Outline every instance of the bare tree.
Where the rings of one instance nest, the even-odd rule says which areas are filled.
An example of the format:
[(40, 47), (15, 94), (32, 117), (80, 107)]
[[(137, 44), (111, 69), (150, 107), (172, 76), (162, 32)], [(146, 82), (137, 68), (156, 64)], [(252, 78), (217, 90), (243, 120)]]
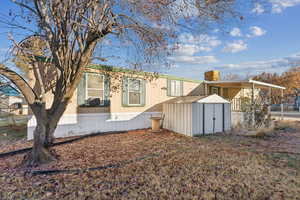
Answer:
[[(22, 29), (31, 35), (21, 42), (15, 44), (15, 52), (19, 60), (24, 63), (28, 71), (32, 73), (36, 83), (34, 87), (20, 74), (4, 65), (0, 65), (0, 73), (12, 81), (24, 95), (37, 121), (37, 125), (34, 134), (34, 143), (32, 152), (28, 154), (24, 162), (30, 166), (39, 165), (56, 159), (55, 154), (50, 151), (49, 146), (53, 141), (53, 134), (61, 117), (65, 110), (81, 78), (84, 69), (92, 60), (97, 44), (101, 44), (107, 36), (113, 36), (115, 40), (130, 41), (130, 45), (136, 48), (141, 58), (140, 63), (151, 63), (161, 61), (169, 52), (169, 46), (176, 41), (177, 30), (174, 26), (180, 26), (187, 29), (194, 28), (198, 24), (216, 21), (222, 22), (227, 16), (242, 18), (234, 12), (235, 0), (229, 0), (136, 0), (124, 0), (120, 1), (114, 0), (11, 0), (22, 10), (15, 15), (10, 13), (12, 17), (12, 22), (4, 22), (8, 27)], [(48, 91), (53, 93), (51, 105), (45, 105)]]
[(230, 73), (225, 75), (222, 77), (222, 80), (229, 81), (239, 80), (243, 80), (243, 77), (241, 75), (237, 74)]

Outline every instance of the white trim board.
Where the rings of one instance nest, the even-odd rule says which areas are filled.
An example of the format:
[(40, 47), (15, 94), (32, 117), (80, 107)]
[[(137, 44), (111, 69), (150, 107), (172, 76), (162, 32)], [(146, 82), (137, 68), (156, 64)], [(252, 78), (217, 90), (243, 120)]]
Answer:
[[(56, 138), (62, 137), (66, 137), (82, 135), (99, 132), (117, 131), (121, 131), (150, 128), (151, 122), (150, 117), (155, 116), (161, 116), (161, 112), (135, 112), (133, 113), (101, 113), (97, 114), (95, 113), (87, 114), (89, 113), (81, 114), (67, 114), (63, 115), (58, 125), (54, 134)], [(35, 128), (36, 124), (35, 116), (31, 118), (28, 122), (27, 135), (28, 140), (33, 139), (33, 132)], [(118, 116), (118, 120), (111, 119), (111, 115)]]
[[(227, 81), (204, 81), (204, 83), (211, 84), (218, 84), (235, 83), (248, 84), (252, 84), (268, 87), (280, 89), (286, 89), (286, 88), (281, 86), (268, 83), (263, 82), (250, 79), (251, 80), (241, 81), (229, 81), (231, 80)], [(225, 85), (224, 87), (226, 87)]]

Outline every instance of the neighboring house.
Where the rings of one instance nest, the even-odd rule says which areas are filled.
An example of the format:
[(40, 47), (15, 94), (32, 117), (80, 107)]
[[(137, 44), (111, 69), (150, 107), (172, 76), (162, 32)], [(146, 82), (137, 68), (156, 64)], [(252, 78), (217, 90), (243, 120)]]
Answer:
[(15, 88), (9, 84), (4, 84), (0, 86), (0, 106), (1, 112), (11, 113), (18, 114), (27, 114), (25, 110), (24, 111), (24, 107), (26, 107), (26, 102), (24, 98), (20, 92)]
[[(135, 74), (130, 70), (106, 66), (93, 65), (86, 68), (82, 79), (57, 127), (55, 134), (56, 137), (63, 137), (87, 134), (95, 132), (101, 132), (127, 130), (141, 129), (150, 127), (150, 117), (155, 116), (162, 116), (162, 107), (163, 103), (175, 97), (184, 96), (205, 96), (211, 94), (217, 94), (231, 101), (236, 101), (233, 105), (240, 107), (238, 99), (245, 96), (250, 97), (253, 93), (257, 97), (259, 88), (264, 87), (280, 87), (273, 85), (252, 80), (246, 81), (221, 81), (217, 79), (201, 81), (188, 79), (165, 75), (159, 75), (151, 81), (146, 78), (149, 74), (143, 72)], [(33, 116), (28, 123), (28, 139), (32, 139), (36, 122)], [(31, 77), (31, 84), (34, 88), (35, 81), (32, 75)], [(47, 97), (50, 103), (53, 96), (49, 93)], [(239, 115), (233, 119), (234, 123), (241, 118)], [(238, 109), (232, 109), (235, 111), (241, 111)], [(110, 76), (113, 72), (115, 76)], [(254, 85), (257, 89), (253, 88)]]

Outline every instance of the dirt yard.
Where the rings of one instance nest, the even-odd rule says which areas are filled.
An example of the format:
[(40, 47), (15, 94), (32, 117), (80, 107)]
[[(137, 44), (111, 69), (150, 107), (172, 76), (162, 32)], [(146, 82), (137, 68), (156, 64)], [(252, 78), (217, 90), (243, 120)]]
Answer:
[[(63, 173), (48, 175), (33, 175), (18, 167), (24, 155), (17, 155), (0, 159), (0, 199), (149, 199), (299, 199), (300, 195), (300, 124), (294, 123), (280, 123), (274, 131), (261, 137), (241, 136), (234, 134), (222, 134), (193, 138), (183, 136), (166, 131), (158, 134), (151, 133), (145, 130), (87, 138), (76, 142), (55, 147), (56, 152), (60, 155), (59, 161), (39, 168), (39, 170), (52, 169), (82, 169), (83, 172)], [(30, 142), (20, 141), (12, 144), (2, 145), (0, 151), (5, 152), (30, 146)], [(99, 170), (84, 171), (87, 168), (100, 167), (104, 167)]]

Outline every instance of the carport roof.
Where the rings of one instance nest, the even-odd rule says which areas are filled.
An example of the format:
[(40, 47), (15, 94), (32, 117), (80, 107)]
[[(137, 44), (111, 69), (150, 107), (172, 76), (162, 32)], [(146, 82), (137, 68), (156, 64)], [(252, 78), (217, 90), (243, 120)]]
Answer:
[(165, 102), (167, 104), (182, 104), (199, 103), (230, 103), (230, 102), (223, 98), (215, 94), (207, 96), (187, 96), (177, 97), (172, 99)]
[(210, 85), (224, 87), (232, 87), (247, 88), (251, 88), (253, 84), (258, 88), (271, 88), (282, 89), (286, 89), (286, 88), (281, 86), (264, 82), (254, 80), (250, 79), (251, 80), (239, 81), (206, 81), (204, 82)]

